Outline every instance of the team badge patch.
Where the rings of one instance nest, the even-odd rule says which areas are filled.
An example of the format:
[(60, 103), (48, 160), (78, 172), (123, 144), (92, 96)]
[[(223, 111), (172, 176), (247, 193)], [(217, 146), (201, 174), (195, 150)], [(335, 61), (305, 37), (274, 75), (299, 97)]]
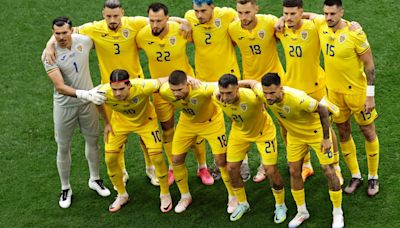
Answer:
[(83, 45), (82, 44), (78, 44), (76, 47), (76, 49), (78, 52), (82, 52), (83, 50)]
[(290, 111), (290, 107), (285, 105), (284, 107), (283, 105), (283, 109), (286, 114), (288, 114)]
[(137, 104), (139, 102), (139, 98), (138, 97), (134, 97), (132, 101), (133, 103)]
[(130, 33), (128, 29), (126, 29), (122, 31), (122, 33), (123, 37), (127, 39), (129, 37)]
[(169, 39), (170, 44), (173, 46), (176, 44), (176, 37), (175, 36), (171, 36)]
[(366, 41), (362, 44), (361, 45), (362, 48), (366, 48), (369, 47), (369, 43), (370, 42)]
[(191, 100), (190, 98), (190, 102), (194, 105), (197, 105), (198, 101), (197, 98), (193, 98)]
[(308, 31), (304, 31), (306, 30), (302, 31), (301, 30), (300, 36), (301, 34), (301, 38), (304, 40), (307, 40), (308, 38)]
[(247, 104), (242, 103), (241, 105), (240, 103), (240, 106), (241, 110), (245, 112), (247, 109)]
[(214, 21), (214, 25), (218, 28), (220, 28), (222, 23), (221, 24), (221, 19), (220, 18), (216, 18)]
[(342, 43), (346, 40), (346, 35), (345, 34), (341, 34), (339, 37), (339, 42)]
[(258, 36), (260, 39), (264, 39), (266, 35), (266, 34), (265, 30), (262, 30), (258, 31)]

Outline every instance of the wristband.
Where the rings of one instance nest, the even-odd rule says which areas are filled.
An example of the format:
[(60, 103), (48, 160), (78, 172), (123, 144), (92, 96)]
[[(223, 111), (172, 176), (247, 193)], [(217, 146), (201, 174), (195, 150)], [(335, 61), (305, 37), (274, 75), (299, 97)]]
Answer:
[(366, 96), (369, 96), (374, 97), (375, 93), (375, 86), (371, 85), (368, 85), (367, 88), (366, 92)]

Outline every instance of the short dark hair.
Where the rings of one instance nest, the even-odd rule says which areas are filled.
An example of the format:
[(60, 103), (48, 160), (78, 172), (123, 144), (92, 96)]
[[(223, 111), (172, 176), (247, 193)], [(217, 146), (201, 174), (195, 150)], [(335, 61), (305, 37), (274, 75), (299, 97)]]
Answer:
[(234, 86), (238, 85), (238, 80), (236, 76), (232, 74), (224, 74), (224, 75), (220, 77), (218, 81), (218, 85), (222, 87), (222, 88), (226, 88), (230, 86), (228, 85), (232, 85)]
[(283, 0), (283, 6), (286, 7), (294, 7), (303, 8), (303, 1), (301, 0)]
[(238, 3), (242, 5), (246, 4), (250, 2), (252, 4), (256, 4), (256, 0), (237, 0), (237, 4)]
[(184, 83), (187, 82), (187, 76), (185, 72), (180, 70), (176, 70), (172, 72), (169, 77), (168, 82), (173, 85), (179, 85)]
[(118, 8), (122, 8), (122, 6), (119, 0), (106, 0), (104, 4), (103, 8), (108, 8), (113, 9)]
[(342, 7), (342, 1), (340, 0), (325, 0), (324, 3), (325, 4), (323, 5), (332, 6), (336, 5), (338, 7)]
[(263, 86), (267, 86), (267, 87), (272, 85), (272, 84), (277, 86), (281, 85), (281, 81), (280, 76), (276, 73), (266, 73), (262, 78), (261, 82)]
[(54, 25), (59, 27), (65, 25), (63, 24), (68, 24), (70, 29), (71, 27), (72, 29), (72, 23), (70, 19), (69, 21), (69, 18), (64, 16), (60, 16), (60, 17), (55, 18), (52, 23), (52, 28), (54, 28)]
[(129, 78), (129, 74), (126, 70), (122, 69), (115, 69), (117, 70), (113, 70), (110, 76), (110, 84), (113, 83), (124, 81), (126, 85), (129, 85), (130, 83)]
[(151, 9), (154, 12), (159, 12), (157, 11), (163, 10), (165, 15), (167, 16), (168, 14), (168, 8), (165, 4), (156, 2), (157, 3), (153, 3), (150, 5), (149, 6), (147, 10), (147, 12), (148, 14)]

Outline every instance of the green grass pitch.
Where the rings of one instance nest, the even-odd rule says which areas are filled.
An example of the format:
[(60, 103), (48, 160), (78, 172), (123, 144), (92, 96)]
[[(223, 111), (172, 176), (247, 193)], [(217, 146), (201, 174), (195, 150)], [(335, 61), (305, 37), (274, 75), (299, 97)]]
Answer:
[[(236, 223), (230, 222), (226, 210), (226, 192), (221, 180), (213, 186), (203, 186), (195, 175), (195, 160), (192, 152), (188, 157), (189, 173), (189, 184), (194, 201), (187, 212), (178, 215), (173, 212), (162, 214), (159, 209), (158, 188), (151, 185), (145, 176), (143, 157), (139, 150), (136, 137), (130, 137), (126, 153), (126, 162), (130, 177), (127, 189), (132, 198), (130, 203), (118, 213), (110, 214), (107, 209), (114, 197), (101, 198), (87, 188), (88, 172), (87, 164), (84, 154), (84, 140), (79, 134), (75, 135), (72, 147), (72, 165), (71, 180), (74, 196), (71, 208), (62, 210), (58, 205), (59, 180), (56, 168), (56, 145), (53, 138), (52, 101), (52, 84), (47, 77), (40, 60), (41, 53), (51, 33), (51, 20), (60, 15), (69, 16), (75, 25), (101, 19), (102, 0), (81, 1), (77, 0), (62, 1), (58, 0), (2, 0), (1, 5), (2, 38), (0, 44), (1, 55), (0, 124), (0, 205), (2, 209), (0, 216), (0, 227), (229, 227), (285, 227), (296, 212), (294, 201), (290, 193), (289, 176), (284, 154), (285, 150), (280, 142), (279, 169), (285, 181), (286, 193), (286, 203), (289, 209), (287, 221), (279, 226), (273, 223), (274, 200), (267, 182), (256, 184), (250, 181), (246, 184), (247, 195), (253, 210)], [(366, 196), (366, 184), (353, 196), (342, 196), (346, 227), (397, 227), (400, 222), (399, 212), (400, 193), (399, 188), (400, 158), (398, 146), (400, 135), (398, 128), (400, 107), (396, 101), (399, 96), (399, 66), (398, 21), (399, 4), (393, 0), (344, 0), (345, 18), (359, 22), (367, 33), (373, 52), (377, 71), (376, 90), (376, 106), (380, 116), (376, 124), (380, 142), (380, 170), (381, 192), (374, 199)], [(303, 227), (330, 227), (332, 215), (326, 181), (316, 163), (317, 156), (313, 155), (314, 167), (318, 172), (306, 182), (306, 200), (311, 216)], [(127, 15), (144, 15), (151, 0), (122, 0)], [(160, 0), (169, 6), (171, 15), (182, 16), (191, 6), (191, 0)], [(365, 180), (367, 168), (363, 138), (358, 128), (353, 127), (361, 169)], [(282, 14), (280, 0), (259, 0), (260, 13), (270, 13), (278, 16)], [(304, 0), (305, 11), (322, 12), (322, 0)], [(91, 69), (95, 84), (99, 83), (99, 72), (94, 51), (91, 56)], [(254, 175), (256, 171), (258, 157), (253, 146), (249, 160)], [(235, 0), (215, 0), (215, 5), (235, 7)], [(107, 187), (112, 187), (106, 173), (105, 163), (102, 158), (101, 173)], [(179, 199), (178, 188), (174, 185), (170, 188), (175, 205)], [(343, 173), (347, 181), (351, 175), (342, 161)], [(193, 63), (193, 46), (189, 45), (188, 53)], [(144, 69), (148, 73), (143, 52), (141, 58)], [(208, 163), (211, 164), (211, 156), (208, 152)], [(283, 52), (279, 49), (282, 62)]]

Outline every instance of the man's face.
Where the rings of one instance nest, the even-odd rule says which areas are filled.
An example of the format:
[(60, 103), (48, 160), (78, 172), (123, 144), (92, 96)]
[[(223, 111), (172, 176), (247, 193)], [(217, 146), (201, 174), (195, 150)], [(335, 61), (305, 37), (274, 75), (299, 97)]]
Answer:
[(178, 100), (184, 99), (188, 96), (189, 92), (189, 84), (187, 82), (176, 85), (169, 84), (171, 90), (173, 94), (177, 101)]
[(273, 84), (269, 86), (262, 86), (263, 92), (268, 104), (270, 105), (281, 102), (282, 100), (283, 95), (282, 86)]
[(130, 94), (130, 90), (131, 86), (129, 83), (127, 86), (126, 82), (118, 82), (114, 83), (111, 83), (111, 87), (113, 94), (116, 99), (120, 101), (124, 100), (128, 98)]
[(285, 22), (289, 28), (293, 28), (295, 26), (299, 24), (302, 18), (303, 13), (303, 9), (298, 7), (283, 7), (283, 14)]
[(329, 27), (333, 28), (334, 27), (340, 22), (343, 16), (344, 12), (343, 8), (335, 5), (334, 6), (330, 6), (324, 5), (324, 13), (325, 19)]
[(219, 86), (219, 90), (220, 98), (221, 101), (227, 104), (233, 104), (236, 100), (237, 102), (238, 96), (239, 86), (237, 85), (230, 85), (226, 88)]
[(205, 3), (204, 3), (200, 6), (196, 4), (193, 4), (193, 8), (195, 12), (195, 14), (201, 24), (204, 24), (210, 21), (213, 15), (213, 13), (214, 5), (209, 5)]
[(110, 29), (114, 31), (118, 29), (121, 25), (121, 20), (124, 14), (124, 10), (121, 8), (115, 8), (113, 9), (105, 7), (102, 12), (103, 16), (109, 28)]
[(241, 19), (241, 24), (244, 28), (252, 24), (253, 21), (255, 21), (255, 15), (256, 15), (258, 11), (258, 6), (255, 4), (251, 4), (253, 3), (249, 2), (245, 4), (243, 4), (237, 3), (237, 10), (239, 17), (240, 21)]
[(169, 17), (164, 14), (166, 13), (162, 9), (156, 12), (155, 12), (150, 9), (149, 13), (148, 14), (149, 19), (152, 31), (152, 33), (154, 36), (158, 36), (163, 32), (167, 25), (167, 22)]
[(53, 25), (53, 33), (57, 43), (60, 47), (65, 48), (71, 45), (72, 39), (72, 35), (71, 37), (72, 31), (72, 30), (69, 25), (70, 24), (64, 23), (64, 25), (62, 26)]

